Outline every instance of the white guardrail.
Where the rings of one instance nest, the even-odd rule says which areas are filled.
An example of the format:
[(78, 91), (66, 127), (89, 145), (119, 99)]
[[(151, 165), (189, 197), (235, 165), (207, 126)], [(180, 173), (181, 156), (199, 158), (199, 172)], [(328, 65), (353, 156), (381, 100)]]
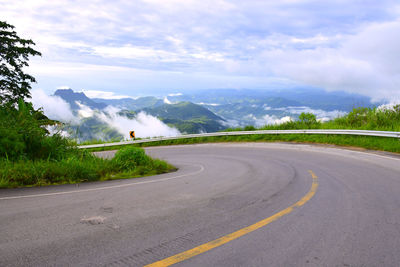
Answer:
[(160, 137), (130, 141), (117, 142), (113, 143), (96, 144), (90, 145), (83, 145), (78, 147), (82, 149), (95, 148), (125, 145), (143, 143), (162, 141), (167, 140), (171, 140), (191, 138), (205, 137), (228, 136), (242, 135), (273, 134), (319, 134), (342, 135), (349, 135), (370, 136), (385, 137), (400, 138), (400, 132), (380, 131), (356, 130), (322, 130), (316, 129), (314, 130), (266, 130), (244, 131), (222, 132), (209, 133), (199, 134), (192, 134), (182, 135), (174, 137)]

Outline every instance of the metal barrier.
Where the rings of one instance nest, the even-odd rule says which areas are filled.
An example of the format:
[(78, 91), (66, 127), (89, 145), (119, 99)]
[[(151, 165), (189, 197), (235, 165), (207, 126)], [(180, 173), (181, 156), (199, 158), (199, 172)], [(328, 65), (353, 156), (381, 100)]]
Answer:
[(143, 143), (154, 142), (168, 140), (173, 140), (191, 138), (205, 137), (228, 136), (242, 135), (271, 134), (320, 134), (343, 135), (349, 135), (370, 136), (383, 137), (400, 138), (400, 132), (380, 131), (356, 130), (325, 130), (316, 129), (312, 130), (266, 130), (244, 131), (222, 132), (209, 133), (199, 134), (192, 134), (182, 135), (174, 137), (159, 137), (139, 140), (100, 144), (86, 145), (78, 146), (82, 149), (90, 148), (94, 148), (125, 145)]

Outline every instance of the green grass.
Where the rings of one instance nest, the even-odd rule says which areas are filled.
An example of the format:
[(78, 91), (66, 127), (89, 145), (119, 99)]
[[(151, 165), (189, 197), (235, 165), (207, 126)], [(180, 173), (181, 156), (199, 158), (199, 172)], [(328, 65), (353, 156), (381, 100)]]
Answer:
[(26, 103), (20, 100), (17, 106), (0, 106), (0, 188), (4, 188), (28, 186), (35, 186), (105, 180), (136, 177), (162, 173), (174, 170), (174, 167), (163, 161), (151, 158), (146, 155), (143, 149), (130, 147), (121, 149), (112, 160), (97, 158), (87, 151), (78, 149), (75, 142), (58, 134), (50, 134), (45, 126), (58, 125), (58, 122), (49, 120), (44, 114), (42, 110), (34, 110), (32, 103)]
[(362, 130), (393, 131), (400, 131), (400, 105), (397, 105), (391, 108), (383, 108), (379, 109), (375, 108), (356, 108), (346, 115), (326, 122), (319, 122), (314, 114), (310, 113), (304, 113), (300, 114), (299, 119), (294, 121), (291, 121), (276, 125), (266, 125), (259, 128), (258, 129), (251, 125), (243, 128), (228, 128), (223, 131), (240, 131), (247, 130), (245, 131), (258, 130), (284, 130), (307, 129), (339, 129)]
[[(77, 140), (72, 140), (73, 144), (77, 146), (89, 145), (102, 144), (112, 143), (128, 141), (132, 141), (132, 139), (113, 139), (105, 141), (106, 140), (96, 139), (91, 139), (93, 140), (89, 140), (79, 143), (79, 144), (75, 141)], [(142, 138), (135, 138), (135, 140), (140, 140), (144, 138)]]
[[(89, 145), (98, 144), (109, 143), (125, 141), (126, 140), (120, 139), (113, 139), (105, 141), (100, 139), (91, 139), (93, 140), (89, 140), (79, 143), (80, 146), (81, 145)], [(76, 143), (77, 144), (78, 146), (78, 143)]]
[(58, 161), (44, 160), (22, 160), (14, 162), (3, 160), (0, 161), (0, 188), (10, 188), (26, 186), (40, 186), (71, 183), (79, 183), (91, 181), (97, 181), (118, 179), (139, 177), (164, 173), (176, 170), (176, 168), (164, 161), (158, 159), (154, 159), (146, 155), (143, 149), (132, 147), (126, 147), (119, 150), (113, 159), (102, 159), (94, 156), (90, 153), (86, 151), (82, 151), (82, 153)]
[[(308, 134), (267, 134), (265, 135), (252, 135), (230, 136), (191, 138), (143, 143), (129, 146), (151, 146), (168, 145), (189, 144), (219, 142), (280, 142), (315, 143), (357, 147), (373, 150), (377, 150), (400, 153), (400, 140), (396, 138), (364, 136), (340, 135)], [(247, 126), (242, 128), (227, 129), (223, 131), (231, 131), (274, 130), (313, 129), (341, 129), (364, 130), (400, 131), (400, 104), (391, 108), (382, 109), (372, 108), (357, 108), (345, 116), (324, 123), (318, 122), (315, 115), (310, 113), (302, 113), (297, 121), (291, 121), (277, 125), (266, 125), (258, 129), (253, 126)], [(118, 149), (122, 146), (113, 146), (109, 147), (93, 148), (88, 151), (98, 151)]]
[[(82, 150), (78, 150), (74, 144), (69, 141), (58, 136), (46, 137), (41, 133), (41, 138), (15, 141), (9, 133), (10, 139), (3, 138), (1, 143), (21, 150), (17, 153), (9, 154), (17, 149), (6, 148), (0, 159), (0, 188), (5, 188), (27, 186), (38, 186), (69, 183), (76, 183), (138, 177), (163, 173), (175, 170), (174, 167), (163, 161), (148, 157), (140, 147), (166, 145), (174, 145), (221, 142), (287, 142), (328, 144), (351, 147), (359, 147), (372, 150), (379, 150), (400, 153), (400, 140), (395, 138), (364, 136), (312, 134), (266, 134), (191, 138), (151, 142), (122, 146), (105, 147)], [(328, 122), (322, 123), (317, 121), (315, 115), (308, 113), (301, 114), (298, 121), (292, 121), (278, 125), (267, 125), (258, 129), (271, 130), (312, 129), (350, 129), (396, 131), (400, 131), (400, 106), (396, 106), (391, 109), (384, 110), (361, 108), (355, 109), (347, 115)], [(113, 159), (102, 159), (94, 156), (89, 152), (94, 151), (114, 150), (119, 150)], [(247, 126), (243, 128), (227, 129), (227, 131), (258, 130), (252, 126)], [(88, 143), (104, 143), (97, 140)], [(4, 126), (4, 132), (11, 131)], [(36, 125), (31, 129), (37, 129)]]
[(351, 112), (344, 116), (333, 119), (333, 120), (321, 123), (317, 121), (315, 115), (308, 113), (303, 113), (299, 116), (299, 120), (276, 125), (267, 125), (259, 129), (272, 130), (297, 129), (341, 129), (364, 130), (391, 131), (400, 131), (400, 105), (397, 105), (391, 108), (384, 108), (380, 109), (374, 108), (354, 108)]
[[(125, 145), (129, 147), (145, 147), (167, 145), (179, 145), (205, 143), (230, 142), (284, 142), (328, 144), (334, 145), (352, 147), (358, 147), (373, 150), (377, 150), (400, 153), (400, 140), (396, 138), (361, 136), (339, 135), (332, 135), (314, 134), (310, 135), (302, 134), (284, 134), (262, 135), (257, 134), (258, 135), (221, 136), (215, 137), (209, 137), (191, 138), (160, 141), (128, 145)], [(87, 149), (90, 151), (100, 151), (121, 149), (121, 146), (112, 146), (110, 147), (106, 147)]]

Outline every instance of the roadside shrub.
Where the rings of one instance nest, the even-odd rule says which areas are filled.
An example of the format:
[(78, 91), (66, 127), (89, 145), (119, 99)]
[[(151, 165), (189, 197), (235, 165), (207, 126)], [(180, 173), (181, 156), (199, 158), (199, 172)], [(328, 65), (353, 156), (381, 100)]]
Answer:
[(319, 122), (318, 122), (316, 117), (314, 114), (310, 113), (304, 113), (304, 112), (299, 115), (299, 122), (305, 126), (305, 128), (316, 128), (317, 125), (318, 127)]
[(136, 167), (140, 166), (144, 166), (149, 164), (151, 160), (151, 158), (145, 154), (145, 151), (141, 148), (128, 146), (121, 149), (117, 152), (112, 160), (114, 164), (118, 167), (119, 170), (124, 171), (131, 171), (135, 170)]
[(346, 121), (349, 126), (354, 127), (359, 127), (368, 123), (369, 119), (370, 117), (371, 119), (371, 114), (372, 110), (368, 108), (361, 107), (359, 108), (354, 108), (346, 117), (347, 121)]
[(167, 172), (171, 167), (168, 163), (162, 160), (156, 159), (154, 159), (152, 163), (153, 167), (154, 171), (155, 169), (156, 174), (159, 174)]
[(253, 126), (251, 125), (250, 125), (244, 127), (244, 131), (253, 131), (257, 129)]
[[(4, 158), (8, 160), (10, 160), (18, 158), (25, 150), (25, 145), (22, 139), (16, 130), (5, 125), (4, 121), (1, 120), (1, 115), (0, 117), (0, 158)], [(4, 127), (3, 125), (4, 122)]]
[(81, 153), (78, 149), (70, 140), (63, 137), (57, 134), (56, 134), (42, 139), (39, 149), (35, 153), (31, 158), (61, 160), (68, 157), (72, 155), (78, 155)]
[(58, 122), (50, 120), (44, 115), (42, 109), (35, 110), (31, 103), (27, 103), (20, 101), (17, 106), (0, 106), (0, 158), (13, 161), (24, 160), (35, 160), (46, 159), (59, 160), (67, 156), (77, 150), (76, 145), (69, 140), (63, 137), (58, 134), (50, 135), (46, 127), (57, 124)]

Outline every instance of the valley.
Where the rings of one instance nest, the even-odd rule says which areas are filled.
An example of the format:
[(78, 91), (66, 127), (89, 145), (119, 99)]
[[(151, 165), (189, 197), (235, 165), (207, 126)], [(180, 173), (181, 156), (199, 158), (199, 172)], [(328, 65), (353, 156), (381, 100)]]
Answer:
[[(158, 124), (160, 128), (165, 128), (167, 132), (157, 131), (149, 132), (142, 127), (143, 131), (136, 129), (140, 137), (148, 137), (162, 135), (170, 135), (215, 132), (230, 128), (249, 126), (261, 127), (265, 125), (272, 125), (296, 119), (303, 112), (315, 114), (318, 120), (327, 121), (344, 115), (354, 108), (362, 106), (370, 107), (374, 105), (369, 97), (341, 92), (327, 92), (322, 90), (297, 88), (292, 90), (270, 91), (226, 89), (217, 89), (190, 91), (184, 94), (180, 93), (163, 94), (151, 96), (114, 99), (94, 98), (89, 98), (82, 92), (76, 92), (71, 89), (60, 89), (54, 92), (54, 97), (58, 97), (68, 103), (73, 113), (79, 119), (72, 121), (61, 121), (65, 124), (60, 130), (80, 143), (91, 140), (116, 141), (127, 139), (127, 135), (130, 129), (134, 130), (150, 119)], [(138, 121), (139, 115), (144, 119)]]

